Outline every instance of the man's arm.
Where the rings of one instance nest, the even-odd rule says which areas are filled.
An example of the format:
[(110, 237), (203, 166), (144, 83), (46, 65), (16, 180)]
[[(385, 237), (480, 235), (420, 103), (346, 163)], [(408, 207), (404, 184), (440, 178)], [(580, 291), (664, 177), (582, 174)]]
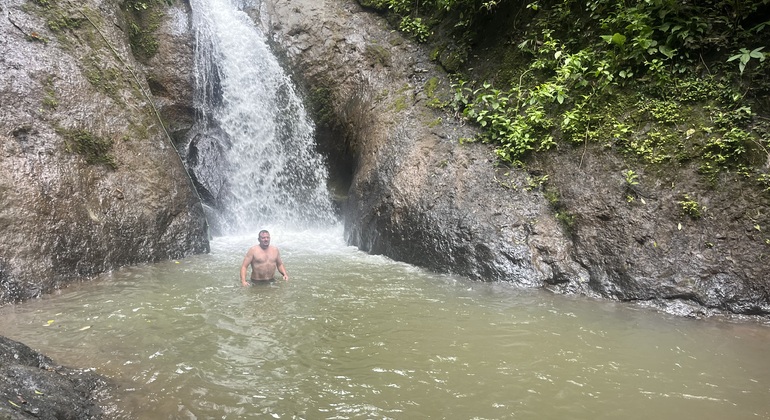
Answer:
[(251, 250), (249, 250), (246, 255), (243, 261), (240, 271), (240, 279), (243, 286), (248, 286), (248, 283), (246, 281), (246, 276), (249, 264), (250, 264), (253, 257)]
[(283, 277), (284, 282), (285, 281), (289, 281), (289, 277), (285, 267), (283, 263), (279, 253), (277, 256), (276, 261), (276, 267), (279, 272)]

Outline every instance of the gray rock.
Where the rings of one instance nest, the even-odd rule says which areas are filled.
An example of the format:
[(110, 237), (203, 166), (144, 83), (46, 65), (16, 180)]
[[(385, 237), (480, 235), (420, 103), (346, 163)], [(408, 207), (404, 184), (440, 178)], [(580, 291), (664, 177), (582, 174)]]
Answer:
[(110, 399), (114, 388), (102, 377), (89, 370), (78, 370), (57, 365), (49, 358), (16, 341), (0, 337), (0, 397), (4, 403), (0, 405), (0, 419), (90, 419), (109, 418), (109, 414), (117, 411)]
[(0, 304), (35, 297), (70, 282), (124, 265), (179, 257), (208, 250), (207, 229), (202, 206), (150, 99), (150, 87), (163, 85), (167, 95), (158, 100), (173, 133), (185, 129), (185, 118), (171, 118), (175, 111), (189, 106), (191, 95), (189, 76), (183, 72), (160, 75), (149, 85), (142, 66), (134, 60), (123, 28), (128, 27), (117, 1), (99, 0), (80, 2), (32, 2), (9, 0), (4, 2), (0, 22), (0, 265)]
[(451, 116), (427, 106), (429, 99), (425, 86), (434, 78), (447, 86), (446, 76), (427, 59), (427, 53), (396, 34), (377, 16), (363, 11), (355, 2), (337, 1), (318, 3), (308, 1), (289, 2), (265, 1), (269, 11), (267, 28), (277, 46), (285, 52), (291, 67), (310, 93), (322, 87), (332, 91), (328, 105), (334, 108), (336, 132), (328, 137), (346, 140), (355, 169), (349, 188), (345, 210), (347, 240), (361, 249), (442, 272), (451, 272), (486, 281), (507, 280), (529, 287), (575, 282), (571, 290), (589, 292), (582, 284), (588, 281), (588, 271), (571, 258), (572, 241), (554, 220), (541, 190), (525, 190), (527, 174), (522, 171), (496, 168), (491, 148), (477, 144), (461, 145), (459, 140), (476, 134)]
[[(442, 272), (451, 272), (486, 281), (510, 281), (526, 287), (542, 287), (552, 291), (634, 302), (679, 315), (696, 317), (720, 314), (770, 315), (770, 288), (766, 263), (767, 246), (761, 228), (769, 225), (767, 199), (742, 195), (739, 177), (726, 177), (723, 188), (700, 185), (691, 169), (684, 167), (674, 175), (642, 174), (635, 201), (629, 203), (622, 173), (626, 169), (618, 158), (599, 149), (567, 146), (538, 156), (523, 169), (497, 167), (492, 150), (483, 145), (458, 142), (476, 134), (452, 116), (430, 107), (432, 83), (446, 90), (448, 82), (441, 69), (427, 59), (429, 52), (397, 35), (379, 15), (366, 12), (355, 1), (263, 0), (268, 12), (259, 18), (315, 108), (320, 149), (334, 151), (331, 162), (348, 182), (337, 181), (345, 210), (345, 230), (348, 241), (361, 249)], [(708, 213), (697, 221), (682, 214), (678, 200), (686, 193), (697, 192)], [(548, 174), (545, 188), (537, 180)], [(759, 209), (749, 216), (745, 209)]]

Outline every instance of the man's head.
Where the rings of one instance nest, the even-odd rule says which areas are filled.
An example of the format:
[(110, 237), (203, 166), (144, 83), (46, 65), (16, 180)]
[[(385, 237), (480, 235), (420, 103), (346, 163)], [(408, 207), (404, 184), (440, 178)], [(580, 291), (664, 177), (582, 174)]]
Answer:
[(270, 235), (268, 231), (266, 230), (261, 230), (258, 235), (259, 240), (259, 244), (261, 248), (266, 249), (269, 247), (270, 243)]

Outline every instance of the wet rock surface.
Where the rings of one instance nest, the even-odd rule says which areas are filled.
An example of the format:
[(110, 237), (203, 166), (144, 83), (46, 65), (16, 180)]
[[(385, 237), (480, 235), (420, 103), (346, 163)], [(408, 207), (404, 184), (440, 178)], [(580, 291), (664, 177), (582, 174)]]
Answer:
[(0, 336), (0, 399), (0, 419), (88, 419), (109, 418), (115, 409), (109, 401), (111, 389), (109, 383), (91, 370), (77, 370), (58, 365), (51, 359), (20, 343)]
[[(172, 133), (186, 130), (185, 108), (191, 103), (191, 83), (184, 73), (156, 73), (155, 78), (148, 78), (143, 66), (134, 59), (128, 40), (128, 24), (118, 1), (54, 2), (34, 2), (11, 0), (3, 2), (0, 22), (0, 210), (0, 304), (36, 297), (71, 282), (125, 265), (179, 257), (208, 250), (207, 228), (201, 204), (155, 109), (162, 109)], [(153, 106), (151, 90), (158, 95), (158, 108)]]
[[(620, 158), (593, 147), (563, 147), (535, 158), (525, 169), (497, 168), (491, 149), (480, 144), (460, 144), (459, 139), (473, 136), (472, 128), (461, 125), (454, 117), (429, 106), (435, 92), (448, 87), (447, 75), (428, 59), (430, 52), (393, 32), (380, 16), (366, 11), (356, 1), (264, 0), (258, 18), (306, 92), (318, 122), (319, 149), (329, 152), (332, 172), (348, 180), (334, 184), (343, 191), (347, 240), (361, 249), (442, 272), (455, 273), (486, 281), (510, 281), (526, 287), (544, 287), (553, 291), (635, 302), (678, 315), (698, 317), (721, 314), (770, 315), (770, 286), (764, 262), (769, 248), (760, 228), (768, 223), (766, 198), (742, 195), (739, 177), (725, 177), (716, 186), (703, 184), (686, 166), (669, 173), (642, 173), (637, 191), (628, 192), (622, 173), (627, 169)], [(695, 194), (708, 210), (699, 220), (683, 214), (680, 202), (686, 194)], [(755, 214), (747, 214), (746, 208), (761, 209)]]
[(556, 286), (587, 293), (588, 272), (571, 258), (571, 240), (552, 216), (548, 202), (540, 191), (525, 188), (528, 176), (526, 172), (496, 167), (492, 150), (487, 146), (476, 144), (461, 145), (459, 139), (474, 136), (473, 130), (442, 111), (429, 107), (431, 84), (448, 85), (446, 75), (429, 60), (427, 52), (392, 31), (380, 17), (365, 11), (355, 2), (340, 1), (317, 4), (308, 1), (266, 2), (269, 18), (265, 26), (312, 98), (320, 91), (326, 95), (322, 100), (315, 99), (314, 105), (332, 108), (337, 119), (320, 126), (320, 142), (343, 142), (355, 163), (344, 211), (347, 240), (361, 249), (442, 272), (461, 274), (477, 280), (492, 281), (506, 280), (530, 287)]

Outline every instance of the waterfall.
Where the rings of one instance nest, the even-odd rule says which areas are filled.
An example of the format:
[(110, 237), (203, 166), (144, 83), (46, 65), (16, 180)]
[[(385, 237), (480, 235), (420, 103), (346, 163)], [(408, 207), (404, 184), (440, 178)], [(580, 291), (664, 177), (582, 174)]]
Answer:
[(203, 187), (208, 207), (208, 215), (221, 234), (235, 234), (275, 224), (296, 227), (327, 225), (335, 220), (331, 197), (326, 187), (327, 171), (325, 162), (315, 149), (314, 128), (292, 83), (269, 48), (266, 37), (243, 9), (243, 0), (192, 0), (193, 27), (196, 34), (195, 61), (197, 126), (204, 134), (194, 142), (195, 153), (192, 171), (199, 187)]

